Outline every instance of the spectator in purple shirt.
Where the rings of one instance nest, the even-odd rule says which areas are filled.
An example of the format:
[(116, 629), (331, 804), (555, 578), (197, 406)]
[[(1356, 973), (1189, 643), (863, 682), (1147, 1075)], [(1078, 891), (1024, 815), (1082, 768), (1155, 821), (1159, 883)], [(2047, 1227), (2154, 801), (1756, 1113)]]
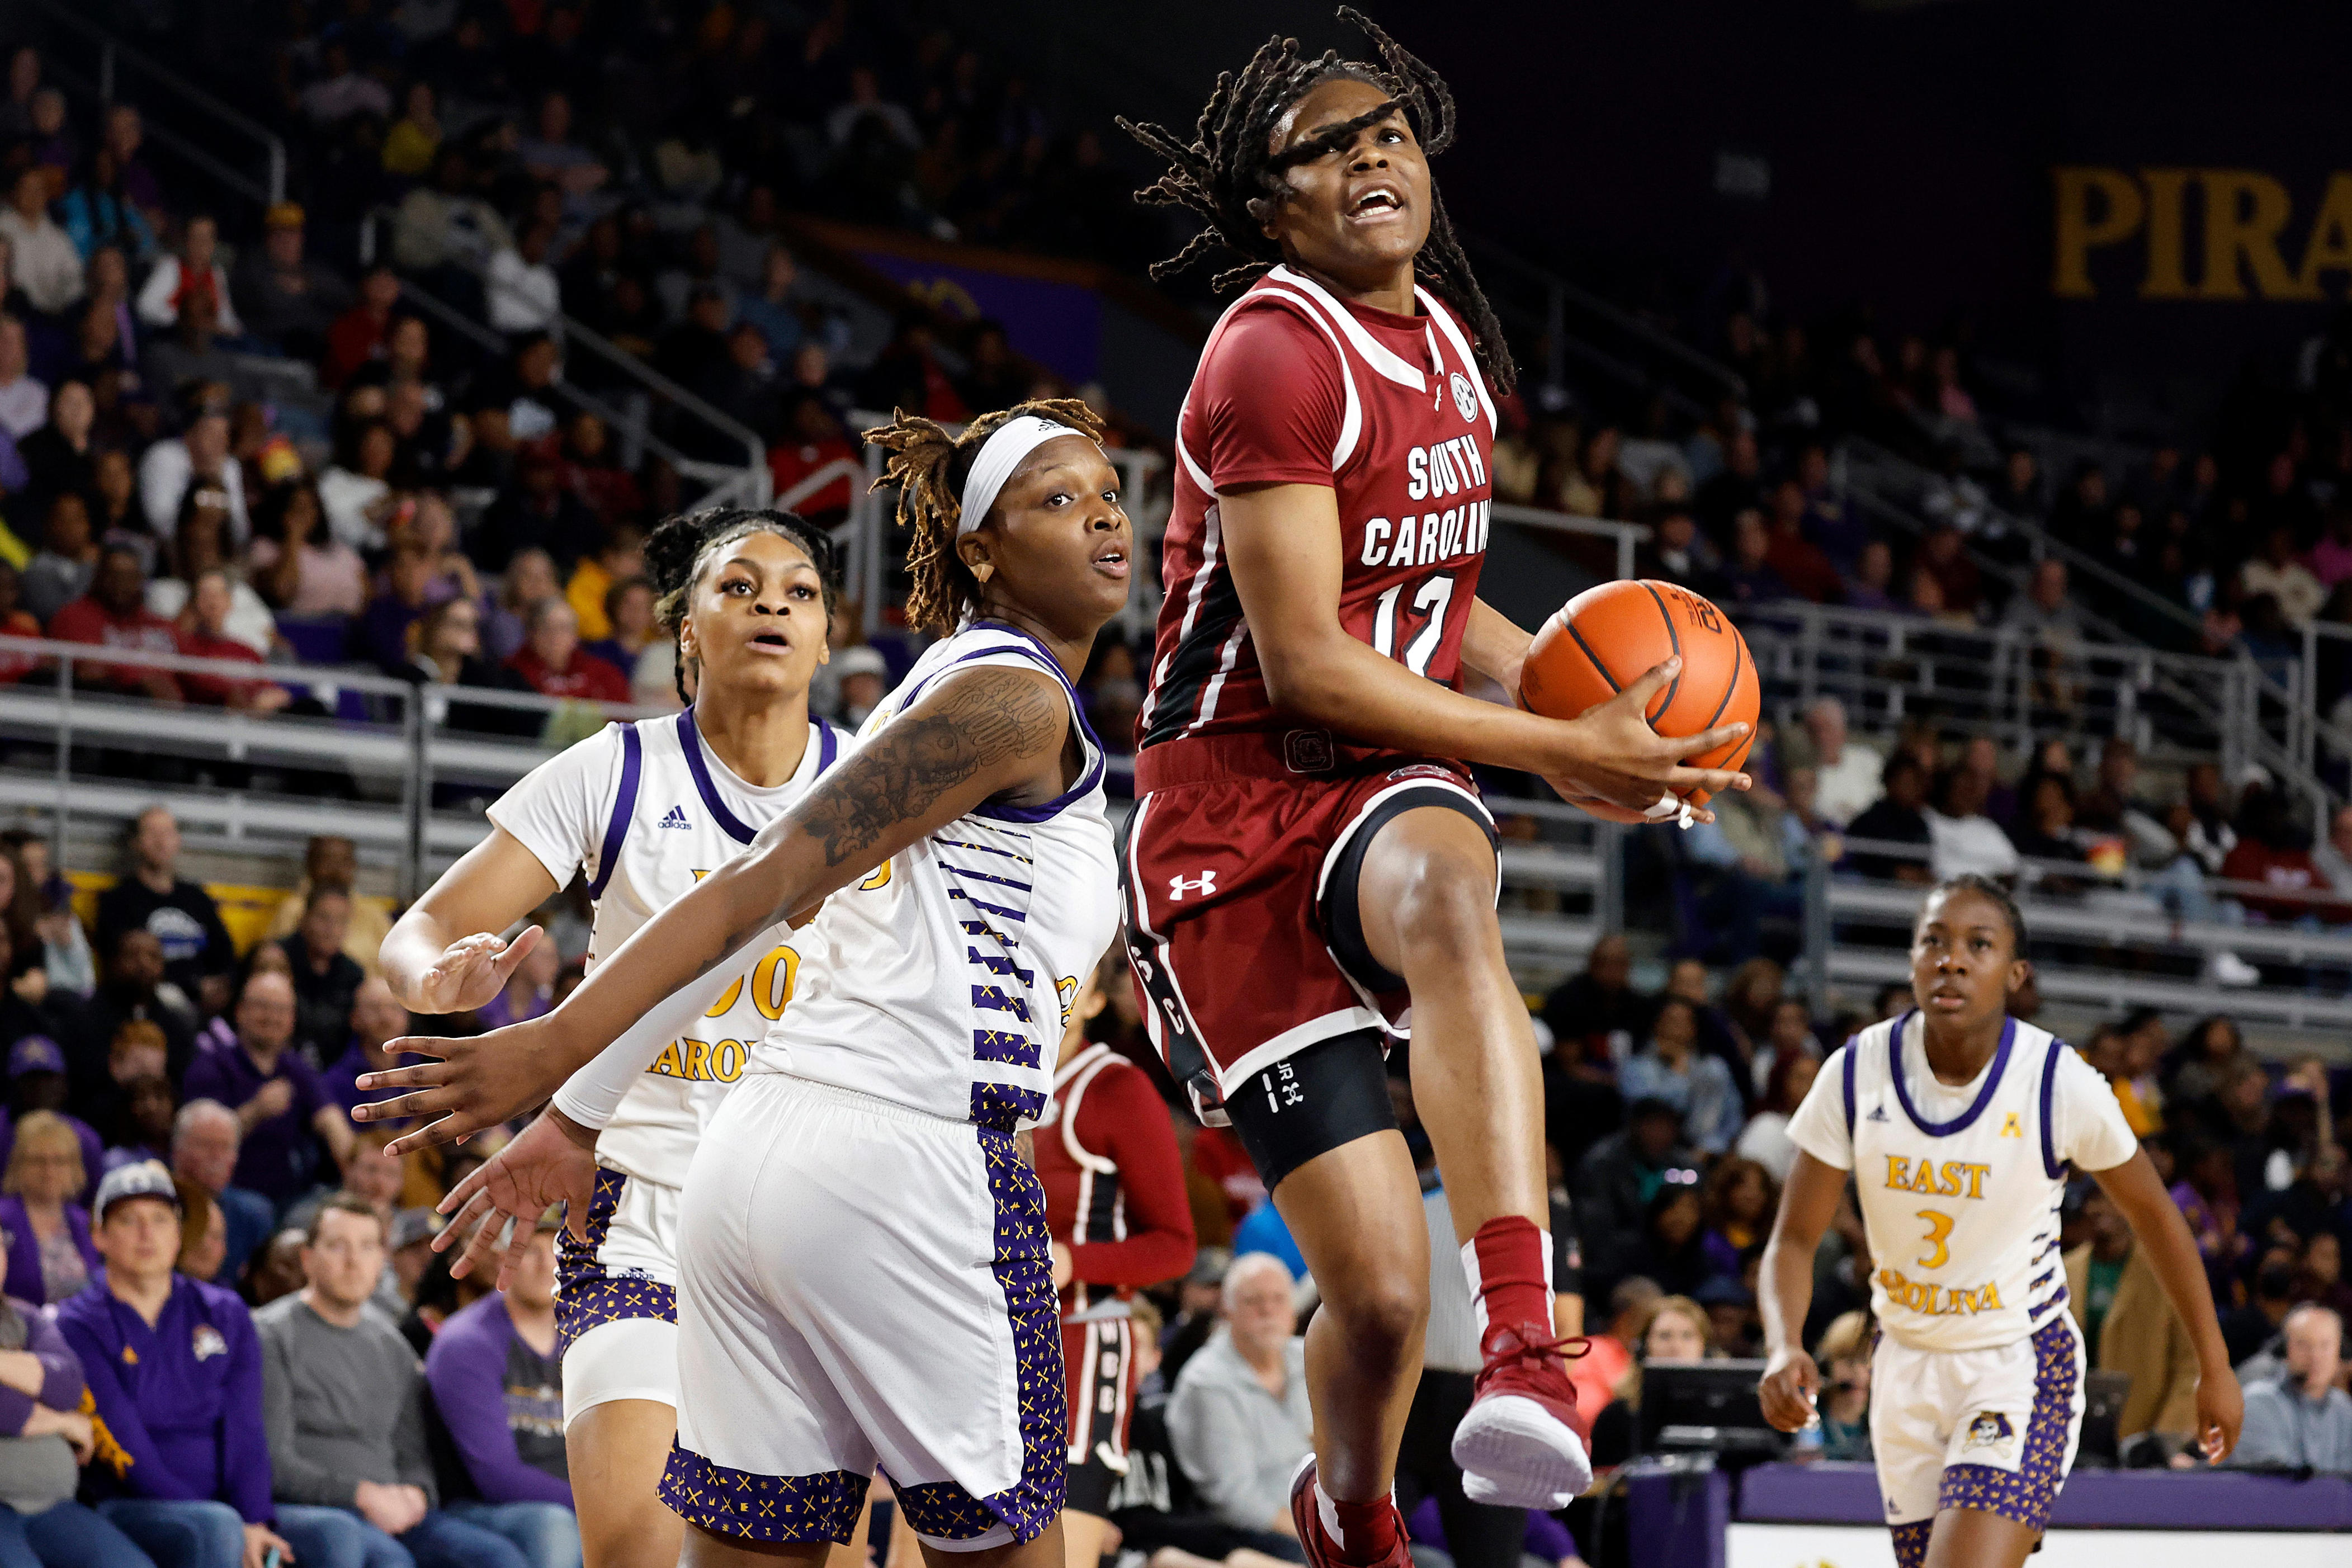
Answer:
[[(357, 1089), (356, 1078), (362, 1073), (383, 1070), (425, 1059), (405, 1052), (396, 1058), (383, 1048), (389, 1041), (412, 1033), (412, 1016), (382, 977), (370, 977), (359, 984), (350, 1010), (350, 1043), (347, 1049), (325, 1068), (322, 1076), (330, 1097), (345, 1110), (373, 1097)], [(405, 1119), (376, 1125), (404, 1129)]]
[(84, 1187), (83, 1151), (79, 1139), (64, 1119), (50, 1112), (34, 1112), (19, 1123), (0, 1184), (0, 1236), (4, 1236), (8, 1278), (16, 1283), (15, 1296), (37, 1306), (62, 1301), (84, 1288), (100, 1266), (85, 1209), (70, 1199)]
[(234, 1008), (236, 1046), (201, 1053), (188, 1070), (185, 1089), (188, 1099), (209, 1098), (235, 1110), (242, 1134), (234, 1184), (271, 1200), (281, 1211), (312, 1185), (320, 1168), (319, 1147), (322, 1141), (339, 1170), (356, 1136), (344, 1109), (331, 1100), (319, 1072), (290, 1047), (297, 1015), (294, 988), (286, 974), (257, 971), (248, 977)]
[[(14, 1292), (0, 1301), (0, 1563), (37, 1563), (40, 1568), (152, 1568), (152, 1561), (115, 1527), (74, 1499), (81, 1465), (94, 1451), (94, 1423), (79, 1407), (85, 1384), (79, 1361), (47, 1314)], [(13, 1260), (0, 1250), (0, 1282)]]
[(533, 1568), (581, 1568), (583, 1551), (568, 1472), (554, 1305), (554, 1238), (561, 1223), (551, 1210), (501, 1291), (485, 1297), (448, 1318), (425, 1354), (425, 1374), (434, 1402), (452, 1438), (477, 1499), (446, 1502), (450, 1513), (495, 1531), (521, 1548)]
[(235, 1294), (178, 1275), (173, 1267), (182, 1245), (182, 1215), (170, 1173), (158, 1163), (119, 1167), (100, 1184), (94, 1235), (106, 1266), (101, 1283), (59, 1308), (57, 1327), (82, 1364), (94, 1410), (98, 1456), (86, 1482), (101, 1515), (145, 1551), (160, 1568), (257, 1568), (269, 1549), (306, 1568), (360, 1563), (362, 1549), (354, 1517), (337, 1510), (273, 1506), (271, 1468), (263, 1415), (262, 1354), (249, 1312)]

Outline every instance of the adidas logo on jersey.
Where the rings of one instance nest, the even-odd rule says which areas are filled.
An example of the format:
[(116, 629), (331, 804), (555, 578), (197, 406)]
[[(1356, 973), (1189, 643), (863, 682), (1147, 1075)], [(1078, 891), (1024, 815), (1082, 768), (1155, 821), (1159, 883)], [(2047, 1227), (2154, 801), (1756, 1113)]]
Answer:
[(682, 806), (674, 805), (667, 815), (656, 825), (663, 829), (689, 829), (691, 826), (682, 810)]
[(1888, 1119), (1884, 1109), (1883, 1105), (1877, 1105), (1873, 1108), (1864, 1120), (1874, 1122), (1886, 1122)]

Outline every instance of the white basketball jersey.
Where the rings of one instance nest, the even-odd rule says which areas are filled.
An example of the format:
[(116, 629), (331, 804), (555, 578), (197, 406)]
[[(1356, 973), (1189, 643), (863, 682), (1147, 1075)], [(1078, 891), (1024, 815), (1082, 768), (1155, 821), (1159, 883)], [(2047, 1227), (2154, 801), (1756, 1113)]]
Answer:
[(1083, 771), (1069, 791), (1040, 807), (988, 804), (904, 850), (860, 882), (834, 894), (793, 942), (801, 958), (799, 993), (790, 1015), (753, 1052), (752, 1070), (782, 1072), (880, 1098), (938, 1116), (1007, 1128), (1034, 1124), (1046, 1107), (1066, 1009), (1113, 937), (1118, 919), (1115, 849), (1102, 795), (1103, 756), (1067, 678), (1041, 643), (1008, 626), (974, 624), (929, 648), (859, 731), (862, 745), (943, 679), (982, 665), (1045, 670), (1063, 687), (1083, 746)]
[[(759, 830), (793, 805), (845, 748), (844, 732), (814, 720), (803, 760), (790, 781), (771, 788), (751, 787), (729, 771), (698, 733), (691, 707), (674, 716), (609, 727), (534, 770), (489, 808), (488, 818), (529, 847), (562, 885), (577, 870), (586, 873), (595, 910), (588, 956), (591, 967), (706, 875), (743, 851)], [(701, 1128), (716, 1097), (748, 1067), (751, 1050), (793, 996), (797, 957), (782, 944), (764, 954), (706, 1014), (703, 1026), (671, 1043), (627, 1094), (598, 1142), (599, 1162), (644, 1181), (681, 1187)]]
[(1829, 1058), (1789, 1130), (1794, 1142), (1827, 1164), (1853, 1171), (1873, 1258), (1874, 1311), (1885, 1331), (1916, 1349), (1964, 1352), (2025, 1340), (2064, 1308), (2067, 1293), (2059, 1247), (2060, 1214), (2070, 1165), (2103, 1171), (2128, 1160), (2137, 1145), (2109, 1086), (2073, 1048), (2041, 1028), (2010, 1018), (1992, 1059), (1973, 1082), (1955, 1088), (1937, 1082), (1927, 1065), (1920, 1015), (1910, 1012), (1862, 1031)]

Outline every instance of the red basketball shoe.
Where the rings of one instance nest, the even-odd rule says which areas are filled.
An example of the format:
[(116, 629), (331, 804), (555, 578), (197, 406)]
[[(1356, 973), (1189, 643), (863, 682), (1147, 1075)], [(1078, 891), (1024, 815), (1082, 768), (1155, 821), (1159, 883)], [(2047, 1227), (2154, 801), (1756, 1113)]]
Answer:
[(1576, 1394), (1566, 1373), (1565, 1356), (1584, 1353), (1584, 1341), (1556, 1338), (1547, 1324), (1491, 1324), (1480, 1343), (1484, 1368), (1476, 1376), (1475, 1402), (1458, 1425), (1451, 1447), (1452, 1458), (1465, 1470), (1465, 1495), (1476, 1503), (1550, 1510), (1565, 1506), (1591, 1484), (1591, 1468), (1576, 1412)]

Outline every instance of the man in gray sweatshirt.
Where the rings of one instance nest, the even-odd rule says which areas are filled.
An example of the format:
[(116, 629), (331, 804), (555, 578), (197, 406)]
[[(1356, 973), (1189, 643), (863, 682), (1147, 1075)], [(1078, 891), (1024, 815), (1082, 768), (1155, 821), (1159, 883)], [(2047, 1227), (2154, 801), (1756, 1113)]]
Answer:
[(1290, 1509), (1290, 1481), (1312, 1444), (1312, 1422), (1305, 1377), (1303, 1338), (1297, 1335), (1292, 1279), (1285, 1263), (1267, 1253), (1247, 1253), (1234, 1261), (1223, 1282), (1225, 1326), (1186, 1363), (1170, 1398), (1167, 1419), (1173, 1452), (1202, 1500), (1224, 1523), (1240, 1530), (1296, 1537)]
[(383, 1269), (386, 1240), (380, 1215), (362, 1198), (340, 1194), (325, 1202), (311, 1218), (301, 1256), (308, 1285), (254, 1314), (264, 1359), (264, 1414), (278, 1501), (350, 1510), (370, 1568), (528, 1568), (519, 1550), (506, 1539), (440, 1511), (428, 1453), (422, 1377), (417, 1360), (394, 1326), (369, 1300)]

